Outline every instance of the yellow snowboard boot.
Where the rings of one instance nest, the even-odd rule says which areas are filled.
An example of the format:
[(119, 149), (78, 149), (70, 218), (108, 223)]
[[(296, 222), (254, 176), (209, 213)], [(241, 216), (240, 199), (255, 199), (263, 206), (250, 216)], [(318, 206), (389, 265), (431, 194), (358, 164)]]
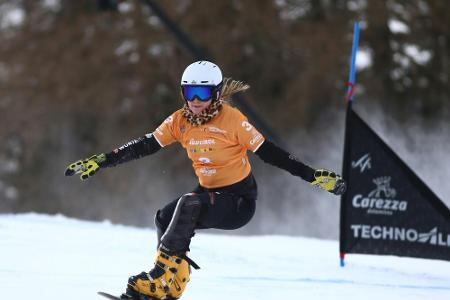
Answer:
[(169, 300), (178, 299), (183, 293), (190, 278), (190, 268), (188, 262), (184, 259), (175, 255), (171, 255), (163, 250), (159, 249), (156, 258), (154, 267), (149, 273), (143, 272), (140, 274), (129, 278), (126, 294), (130, 296), (134, 299), (147, 299), (151, 300), (155, 299), (162, 300)]

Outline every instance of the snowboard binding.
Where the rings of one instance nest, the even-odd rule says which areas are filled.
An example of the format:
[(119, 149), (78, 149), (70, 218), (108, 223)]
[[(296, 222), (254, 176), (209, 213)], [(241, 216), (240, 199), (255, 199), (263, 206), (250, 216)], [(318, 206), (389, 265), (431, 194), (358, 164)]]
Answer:
[(98, 294), (108, 299), (113, 300), (174, 300), (177, 298), (167, 297), (163, 299), (160, 299), (148, 296), (134, 292), (131, 291), (132, 294), (128, 294), (129, 292), (128, 290), (127, 293), (125, 293), (118, 297), (104, 292), (98, 292)]

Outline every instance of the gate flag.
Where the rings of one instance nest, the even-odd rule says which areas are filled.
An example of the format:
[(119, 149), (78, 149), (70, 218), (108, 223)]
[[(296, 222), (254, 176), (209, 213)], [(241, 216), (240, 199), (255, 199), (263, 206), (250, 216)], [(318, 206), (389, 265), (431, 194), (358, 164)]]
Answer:
[(340, 248), (342, 260), (345, 253), (381, 254), (435, 259), (450, 260), (450, 210), (374, 131), (352, 110), (351, 101), (347, 108), (343, 175), (348, 184), (346, 193), (341, 198)]

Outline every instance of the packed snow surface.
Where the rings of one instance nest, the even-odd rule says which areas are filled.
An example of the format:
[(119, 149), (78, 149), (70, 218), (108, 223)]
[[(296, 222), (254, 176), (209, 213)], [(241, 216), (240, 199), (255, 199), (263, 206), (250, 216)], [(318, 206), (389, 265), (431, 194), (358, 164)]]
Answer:
[[(345, 268), (339, 267), (338, 254), (338, 242), (297, 237), (275, 236), (236, 236), (207, 234), (200, 231), (193, 239), (190, 256), (203, 268), (192, 273), (191, 281), (182, 299), (200, 300), (297, 299), (374, 299), (378, 300), (401, 299), (450, 299), (450, 262), (385, 256), (348, 255)], [(156, 244), (154, 231), (112, 224), (108, 222), (97, 223), (77, 220), (64, 217), (33, 214), (0, 215), (0, 299), (71, 300), (103, 299), (95, 293), (103, 290), (117, 295), (124, 291), (128, 277), (149, 269), (153, 262)]]

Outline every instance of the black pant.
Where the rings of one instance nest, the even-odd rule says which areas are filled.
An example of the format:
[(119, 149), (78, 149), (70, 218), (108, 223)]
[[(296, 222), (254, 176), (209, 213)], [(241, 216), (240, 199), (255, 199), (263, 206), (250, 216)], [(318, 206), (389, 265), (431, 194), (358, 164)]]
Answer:
[[(249, 222), (255, 213), (255, 203), (257, 196), (257, 185), (254, 178), (251, 174), (243, 180), (232, 185), (220, 188), (208, 189), (198, 186), (193, 192), (199, 200), (200, 210), (193, 219), (192, 230), (187, 230), (183, 238), (187, 248), (194, 233), (193, 230), (198, 229), (206, 229), (211, 228), (229, 230), (240, 228)], [(158, 239), (165, 233), (174, 215), (177, 205), (181, 198), (179, 198), (169, 203), (162, 209), (157, 212), (155, 219), (155, 223), (158, 230)], [(185, 220), (192, 216), (188, 216)], [(178, 239), (180, 238), (178, 233)]]

